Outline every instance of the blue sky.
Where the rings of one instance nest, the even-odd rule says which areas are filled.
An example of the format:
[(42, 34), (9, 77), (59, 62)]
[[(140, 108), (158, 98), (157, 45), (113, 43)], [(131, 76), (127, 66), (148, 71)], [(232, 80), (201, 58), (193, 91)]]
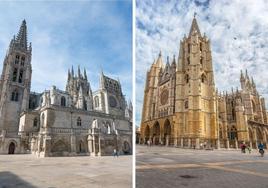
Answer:
[(166, 56), (172, 57), (174, 55), (178, 56), (179, 50), (179, 41), (183, 38), (184, 34), (188, 35), (193, 17), (195, 11), (197, 14), (197, 21), (202, 34), (204, 31), (211, 42), (212, 57), (214, 72), (215, 83), (219, 91), (231, 91), (231, 87), (240, 87), (239, 79), (241, 70), (247, 69), (250, 76), (253, 76), (259, 93), (266, 99), (266, 107), (268, 102), (268, 74), (265, 73), (268, 69), (268, 8), (268, 2), (264, 0), (252, 1), (254, 0), (234, 0), (230, 1), (224, 0), (220, 1), (216, 0), (180, 0), (182, 1), (170, 0), (165, 2), (160, 0), (148, 1), (137, 0), (136, 7), (136, 103), (136, 125), (140, 124), (143, 99), (143, 95), (146, 72), (157, 57), (160, 50), (162, 51), (163, 59), (166, 60)]
[[(102, 66), (104, 74), (121, 81), (122, 88), (127, 100), (132, 98), (132, 2), (127, 0), (122, 1), (78, 1), (36, 2), (32, 1), (14, 2), (0, 2), (0, 60), (3, 60), (10, 41), (13, 35), (17, 33), (23, 19), (26, 19), (28, 32), (28, 41), (32, 43), (32, 67), (33, 69), (31, 91), (41, 92), (55, 84), (59, 88), (65, 90), (68, 69), (73, 65), (76, 72), (78, 64), (82, 68), (86, 68), (88, 77), (93, 91), (98, 89), (99, 74)], [(2, 64), (0, 69), (2, 72)]]

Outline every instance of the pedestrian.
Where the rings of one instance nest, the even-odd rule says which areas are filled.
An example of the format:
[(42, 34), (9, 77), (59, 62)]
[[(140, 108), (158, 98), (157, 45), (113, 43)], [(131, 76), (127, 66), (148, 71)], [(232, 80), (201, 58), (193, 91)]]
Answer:
[(259, 152), (261, 155), (262, 158), (264, 155), (264, 145), (261, 141), (258, 146)]
[(240, 145), (241, 149), (241, 153), (245, 153), (246, 147), (245, 143), (243, 143)]
[(247, 149), (249, 153), (250, 155), (251, 153), (251, 149), (249, 145), (247, 145)]
[(115, 148), (113, 151), (113, 156), (115, 157), (117, 154), (117, 150)]

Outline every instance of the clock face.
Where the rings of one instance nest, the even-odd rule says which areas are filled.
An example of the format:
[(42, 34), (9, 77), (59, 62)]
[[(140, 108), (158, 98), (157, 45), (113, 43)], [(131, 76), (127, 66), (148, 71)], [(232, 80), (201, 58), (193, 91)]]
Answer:
[(167, 104), (168, 100), (169, 93), (167, 89), (163, 90), (160, 96), (160, 101), (162, 105), (163, 105)]
[(109, 103), (110, 107), (115, 108), (117, 106), (117, 102), (115, 98), (116, 97), (110, 96), (109, 99)]

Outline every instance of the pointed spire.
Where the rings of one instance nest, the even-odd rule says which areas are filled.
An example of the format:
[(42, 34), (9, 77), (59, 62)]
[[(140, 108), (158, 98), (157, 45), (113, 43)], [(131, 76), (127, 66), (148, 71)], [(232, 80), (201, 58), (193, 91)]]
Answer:
[(85, 67), (84, 70), (84, 77), (87, 81), (87, 75)]
[(162, 67), (163, 66), (162, 59), (162, 55), (160, 50), (158, 58), (155, 63), (156, 66), (158, 67)]
[(78, 76), (80, 79), (81, 76), (80, 65), (78, 65)]
[(22, 22), (21, 26), (16, 38), (16, 43), (20, 45), (19, 46), (25, 49), (27, 49), (27, 28), (25, 18)]
[(194, 16), (191, 26), (189, 34), (189, 38), (193, 33), (197, 32), (197, 33), (201, 38), (201, 34), (197, 23), (196, 17), (196, 13), (195, 12)]
[(251, 82), (253, 87), (254, 86), (255, 88), (255, 83), (253, 77), (251, 77)]
[(241, 75), (240, 73), (240, 78), (241, 80), (244, 79), (244, 75), (242, 70), (240, 71)]
[(167, 56), (167, 65), (169, 66), (170, 65), (169, 62), (169, 56)]
[(175, 55), (173, 55), (172, 66), (174, 68), (176, 68), (176, 62)]
[(71, 73), (72, 77), (74, 77), (74, 73), (73, 64), (72, 67)]
[(70, 71), (70, 69), (68, 69), (68, 81), (69, 81), (71, 76)]
[(248, 73), (246, 68), (246, 77), (249, 81), (249, 78)]
[(100, 88), (103, 89), (105, 88), (104, 81), (104, 74), (102, 69), (101, 67), (100, 77), (100, 81), (99, 85), (100, 83)]

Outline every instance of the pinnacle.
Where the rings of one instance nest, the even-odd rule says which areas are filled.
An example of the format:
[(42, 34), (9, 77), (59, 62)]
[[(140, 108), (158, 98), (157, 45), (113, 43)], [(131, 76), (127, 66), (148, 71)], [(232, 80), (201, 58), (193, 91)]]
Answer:
[(197, 13), (195, 13), (192, 23), (189, 34), (189, 37), (196, 32), (197, 32), (197, 33), (201, 38), (201, 33), (198, 26), (196, 18), (195, 19), (196, 14)]
[(27, 49), (27, 28), (25, 18), (22, 22), (21, 26), (16, 38), (16, 43), (17, 43), (21, 46), (19, 47), (24, 47), (22, 48)]

